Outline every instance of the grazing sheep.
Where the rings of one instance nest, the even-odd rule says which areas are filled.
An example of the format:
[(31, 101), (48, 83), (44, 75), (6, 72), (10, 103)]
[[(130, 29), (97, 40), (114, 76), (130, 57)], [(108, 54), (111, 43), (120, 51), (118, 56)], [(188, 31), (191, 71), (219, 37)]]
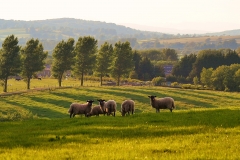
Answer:
[(135, 102), (132, 100), (126, 100), (122, 103), (121, 108), (122, 117), (123, 115), (124, 117), (127, 112), (129, 116), (130, 112), (133, 114), (134, 112), (134, 108), (135, 110), (134, 105), (135, 107)]
[(103, 111), (104, 117), (106, 113), (106, 109), (105, 102), (106, 104), (105, 100), (101, 99), (97, 100), (99, 101), (99, 105), (100, 105)]
[(104, 114), (105, 116), (104, 107), (104, 102), (105, 100), (100, 99), (96, 100), (99, 102), (99, 105), (93, 107), (89, 113), (87, 113), (88, 118), (89, 116), (93, 116), (94, 115), (99, 116), (99, 114)]
[(70, 119), (72, 115), (72, 117), (76, 116), (74, 115), (85, 114), (85, 117), (88, 115), (86, 114), (90, 112), (92, 107), (92, 103), (95, 101), (92, 100), (87, 100), (87, 103), (84, 104), (74, 103), (71, 104), (68, 112), (70, 113)]
[(104, 103), (104, 111), (107, 113), (108, 117), (110, 114), (115, 117), (115, 114), (117, 106), (116, 102), (113, 100), (108, 100), (108, 101)]
[(156, 109), (156, 112), (160, 112), (160, 109), (170, 109), (171, 113), (174, 108), (175, 110), (174, 99), (170, 97), (166, 97), (157, 99), (155, 97), (157, 96), (148, 96), (150, 99), (150, 103), (152, 106), (152, 107)]
[(100, 105), (96, 105), (98, 106), (94, 106), (88, 114), (87, 112), (87, 117), (93, 116), (94, 115), (99, 116), (99, 114), (103, 114), (103, 111)]

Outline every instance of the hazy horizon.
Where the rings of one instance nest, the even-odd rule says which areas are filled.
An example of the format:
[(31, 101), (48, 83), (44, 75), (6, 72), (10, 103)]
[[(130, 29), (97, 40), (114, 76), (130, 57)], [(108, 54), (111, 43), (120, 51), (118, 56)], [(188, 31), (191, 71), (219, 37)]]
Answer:
[(72, 18), (85, 20), (98, 21), (109, 23), (113, 23), (141, 30), (155, 31), (167, 33), (194, 34), (194, 33), (199, 34), (210, 32), (220, 32), (228, 30), (240, 29), (240, 23), (237, 18), (240, 14), (238, 7), (240, 4), (240, 0), (231, 0), (231, 3), (224, 0), (178, 0), (155, 0), (145, 1), (131, 0), (133, 1), (122, 0), (121, 2), (112, 0), (103, 0), (99, 1), (89, 0), (90, 1), (76, 0), (60, 1), (57, 3), (51, 3), (47, 0), (43, 0), (39, 3), (31, 0), (14, 0), (10, 1), (6, 1), (0, 5), (0, 19), (11, 20), (42, 20), (60, 18)]

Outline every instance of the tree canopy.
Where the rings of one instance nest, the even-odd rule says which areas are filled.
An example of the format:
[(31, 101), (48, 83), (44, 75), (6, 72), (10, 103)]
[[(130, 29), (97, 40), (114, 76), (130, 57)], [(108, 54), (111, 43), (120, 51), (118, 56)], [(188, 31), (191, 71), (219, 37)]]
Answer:
[(2, 45), (2, 49), (0, 51), (0, 78), (4, 87), (3, 91), (6, 92), (7, 92), (7, 85), (8, 77), (10, 76), (14, 76), (20, 73), (21, 71), (21, 66), (20, 51), (20, 47), (18, 44), (18, 38), (13, 35), (9, 35), (11, 36), (6, 37)]
[(59, 87), (61, 87), (62, 82), (63, 74), (69, 70), (71, 70), (74, 64), (74, 57), (75, 55), (73, 51), (74, 51), (74, 39), (72, 38), (70, 38), (66, 41), (62, 40), (62, 41), (58, 43), (56, 47), (55, 47), (52, 55), (53, 57), (53, 62), (51, 70), (52, 68), (53, 75), (58, 81)]
[(128, 41), (121, 43), (120, 41), (116, 43), (114, 49), (114, 58), (112, 68), (112, 75), (117, 81), (117, 85), (120, 85), (120, 80), (121, 78), (129, 76), (129, 74), (134, 68), (133, 56), (132, 49), (129, 42)]
[(44, 51), (44, 49), (42, 45), (37, 38), (35, 41), (34, 39), (30, 39), (26, 44), (26, 46), (21, 49), (22, 68), (22, 75), (25, 80), (26, 80), (27, 84), (27, 89), (30, 89), (30, 81), (33, 75), (37, 73), (38, 71), (42, 71), (44, 69), (45, 61), (44, 61), (47, 57), (48, 53)]
[(96, 70), (95, 68), (96, 74), (100, 76), (100, 85), (102, 85), (102, 77), (110, 73), (111, 68), (110, 68), (113, 62), (113, 49), (112, 45), (107, 42), (106, 42), (102, 45), (101, 46), (97, 55)]
[(86, 37), (80, 37), (77, 42), (74, 51), (76, 55), (75, 60), (75, 62), (74, 71), (76, 75), (81, 77), (81, 86), (83, 86), (83, 82), (84, 74), (89, 73), (87, 72), (92, 72), (93, 68), (95, 65), (97, 49), (97, 40), (95, 40), (95, 38), (88, 36), (84, 36)]

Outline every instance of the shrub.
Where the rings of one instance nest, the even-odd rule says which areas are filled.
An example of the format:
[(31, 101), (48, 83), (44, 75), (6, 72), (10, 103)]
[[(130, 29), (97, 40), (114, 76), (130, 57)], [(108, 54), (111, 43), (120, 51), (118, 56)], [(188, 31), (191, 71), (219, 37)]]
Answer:
[(30, 111), (21, 109), (22, 110), (20, 110), (13, 112), (9, 112), (5, 114), (4, 115), (1, 111), (0, 114), (0, 121), (21, 121), (29, 119), (33, 119), (37, 118), (37, 115), (33, 115), (31, 111), (30, 113)]
[(152, 84), (155, 86), (160, 86), (162, 82), (165, 82), (167, 80), (165, 78), (161, 77), (156, 77), (152, 79)]

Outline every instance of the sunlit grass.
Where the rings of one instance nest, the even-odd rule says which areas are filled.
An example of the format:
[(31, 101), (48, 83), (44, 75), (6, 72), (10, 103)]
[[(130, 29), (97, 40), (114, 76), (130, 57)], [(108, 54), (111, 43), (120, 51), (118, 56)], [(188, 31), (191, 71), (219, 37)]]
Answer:
[[(34, 117), (21, 121), (13, 121), (10, 119), (4, 122), (0, 122), (0, 159), (110, 159), (218, 159), (238, 159), (240, 155), (239, 149), (240, 139), (240, 125), (239, 94), (237, 93), (180, 89), (159, 87), (131, 87), (129, 86), (113, 87), (86, 86), (82, 87), (76, 86), (71, 88), (48, 90), (1, 97), (0, 106), (0, 112), (3, 114), (17, 112), (23, 110), (31, 112)], [(99, 99), (97, 98), (112, 99), (116, 100), (118, 105), (117, 110), (120, 111), (120, 105), (124, 99), (133, 99), (136, 104), (136, 111), (134, 115), (123, 117), (117, 112), (116, 117), (108, 116), (93, 117), (87, 118), (83, 116), (77, 116), (74, 118), (69, 118), (68, 110), (69, 106), (72, 102), (76, 102), (85, 103), (87, 99)], [(150, 105), (148, 95), (155, 95), (159, 97), (170, 96), (174, 98), (177, 108), (172, 113), (168, 110), (162, 110), (158, 115)], [(94, 105), (98, 105), (95, 100)]]

